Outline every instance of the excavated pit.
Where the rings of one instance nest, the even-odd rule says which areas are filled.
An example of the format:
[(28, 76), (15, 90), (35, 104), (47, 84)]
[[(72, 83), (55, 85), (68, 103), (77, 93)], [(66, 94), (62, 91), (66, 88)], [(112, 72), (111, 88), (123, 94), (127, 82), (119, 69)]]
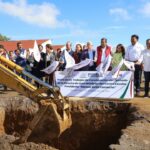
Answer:
[[(58, 139), (54, 139), (50, 141), (45, 135), (46, 135), (48, 129), (43, 127), (41, 131), (35, 129), (29, 138), (27, 142), (40, 143), (45, 144), (56, 148), (60, 150), (100, 150), (108, 150), (111, 144), (117, 144), (119, 139), (121, 135), (121, 130), (126, 128), (131, 121), (133, 109), (129, 103), (114, 102), (100, 101), (89, 101), (70, 101), (72, 120), (72, 124), (71, 128), (65, 131)], [(3, 134), (11, 135), (15, 137), (18, 137), (23, 134), (27, 127), (29, 123), (39, 108), (37, 104), (28, 99), (23, 97), (18, 97), (20, 98), (15, 98), (0, 100), (0, 113), (1, 117), (0, 122), (0, 135), (5, 135)], [(44, 150), (43, 148), (40, 149)]]

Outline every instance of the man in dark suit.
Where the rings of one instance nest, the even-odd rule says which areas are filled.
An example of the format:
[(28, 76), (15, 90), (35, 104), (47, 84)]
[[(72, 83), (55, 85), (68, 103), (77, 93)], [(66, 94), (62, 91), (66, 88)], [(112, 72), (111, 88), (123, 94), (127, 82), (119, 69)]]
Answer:
[[(63, 71), (65, 69), (66, 65), (65, 53), (65, 49), (62, 53), (61, 57), (60, 58), (60, 65), (59, 70)], [(70, 55), (71, 56), (73, 57), (74, 53), (74, 51), (72, 49), (72, 44), (69, 40), (66, 44), (66, 50)]]
[(82, 51), (81, 60), (90, 59), (94, 61), (91, 63), (87, 66), (81, 69), (84, 71), (95, 71), (96, 66), (94, 60), (95, 56), (95, 49), (94, 51), (92, 42), (87, 42), (87, 49), (86, 49)]
[(40, 79), (43, 79), (41, 78), (45, 76), (45, 73), (40, 70), (42, 70), (46, 68), (45, 63), (45, 59), (46, 55), (43, 51), (42, 53), (43, 47), (42, 45), (38, 45), (39, 50), (41, 55), (41, 58), (39, 62), (38, 63), (35, 59), (34, 62), (33, 72), (32, 70), (33, 75), (34, 75)]

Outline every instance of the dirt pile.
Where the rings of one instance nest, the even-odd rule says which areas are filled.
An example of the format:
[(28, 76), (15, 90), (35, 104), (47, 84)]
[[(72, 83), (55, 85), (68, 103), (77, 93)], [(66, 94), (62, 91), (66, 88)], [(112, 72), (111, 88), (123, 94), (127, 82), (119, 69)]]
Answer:
[(13, 137), (15, 136), (6, 135), (2, 135), (4, 136), (0, 136), (0, 150), (56, 150), (56, 149), (44, 144), (36, 144), (32, 142), (30, 142), (18, 145), (12, 144), (12, 142), (13, 142), (18, 138)]
[(149, 101), (150, 99), (145, 99), (147, 100), (142, 99), (141, 101), (137, 100), (133, 101), (132, 104), (136, 110), (133, 114), (132, 112), (132, 116), (129, 116), (130, 123), (127, 127), (126, 129), (122, 130), (122, 135), (119, 140), (118, 144), (114, 144), (110, 146), (111, 149), (116, 150), (150, 150), (150, 101)]

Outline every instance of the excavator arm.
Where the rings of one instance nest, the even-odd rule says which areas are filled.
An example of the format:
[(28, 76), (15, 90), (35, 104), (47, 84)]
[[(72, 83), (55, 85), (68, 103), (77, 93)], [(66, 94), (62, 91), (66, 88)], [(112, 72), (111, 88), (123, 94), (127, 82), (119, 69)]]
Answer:
[[(69, 100), (66, 98), (62, 96), (58, 87), (54, 87), (46, 83), (27, 72), (21, 67), (17, 65), (11, 61), (2, 56), (0, 56), (0, 84), (2, 84), (29, 98), (35, 102), (39, 104), (39, 110), (30, 123), (28, 127), (28, 128), (24, 134), (16, 143), (22, 143), (28, 140), (28, 138), (34, 130), (38, 129), (38, 128), (46, 119), (47, 114), (49, 114), (48, 118), (49, 117), (47, 125), (49, 130), (48, 131), (50, 136), (48, 136), (49, 140), (59, 137), (61, 134), (63, 132), (70, 127), (72, 123), (69, 106)], [(41, 88), (37, 88), (27, 81), (20, 76), (22, 75), (27, 76), (41, 85)]]

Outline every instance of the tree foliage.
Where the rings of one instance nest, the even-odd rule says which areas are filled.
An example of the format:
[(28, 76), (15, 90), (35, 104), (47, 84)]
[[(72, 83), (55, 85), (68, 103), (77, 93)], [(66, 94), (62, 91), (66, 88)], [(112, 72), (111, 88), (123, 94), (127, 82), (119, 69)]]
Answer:
[(9, 41), (10, 39), (10, 38), (4, 35), (0, 34), (0, 41)]

